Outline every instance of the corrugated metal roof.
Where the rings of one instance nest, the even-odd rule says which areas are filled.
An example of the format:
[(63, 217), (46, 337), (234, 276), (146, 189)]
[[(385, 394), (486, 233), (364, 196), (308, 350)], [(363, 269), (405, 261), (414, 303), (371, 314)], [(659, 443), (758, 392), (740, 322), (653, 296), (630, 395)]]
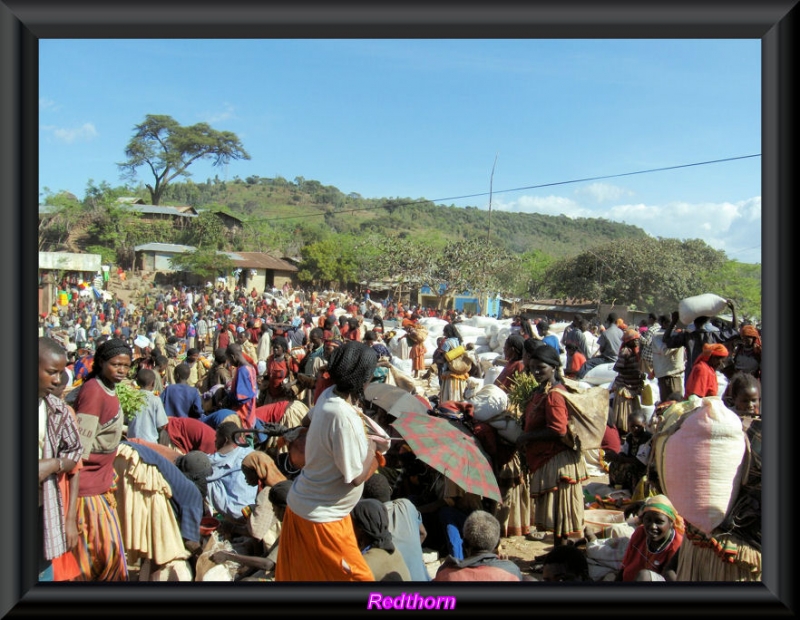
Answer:
[(167, 215), (173, 217), (187, 217), (191, 218), (198, 217), (197, 214), (181, 212), (178, 208), (171, 206), (164, 206), (142, 205), (135, 204), (131, 205), (127, 204), (121, 204), (120, 208), (145, 214), (160, 215)]
[(547, 311), (564, 312), (568, 312), (578, 314), (596, 314), (596, 306), (587, 304), (581, 305), (565, 305), (544, 301), (540, 302), (530, 302), (519, 305), (519, 311), (536, 311), (543, 312)]
[(50, 252), (39, 252), (38, 257), (39, 269), (58, 269), (78, 271), (100, 271), (102, 258), (100, 254), (85, 253)]
[(290, 263), (265, 253), (253, 252), (229, 252), (226, 253), (237, 266), (244, 268), (266, 269), (295, 272), (299, 269)]
[(206, 208), (196, 209), (198, 214), (204, 212), (210, 212), (219, 215), (226, 216), (239, 222), (243, 224), (245, 220), (241, 217), (237, 215), (225, 211), (221, 211), (211, 210)]
[(134, 247), (134, 251), (148, 251), (168, 253), (182, 253), (193, 252), (197, 249), (193, 246), (181, 245), (177, 244), (157, 243), (149, 243), (140, 245)]

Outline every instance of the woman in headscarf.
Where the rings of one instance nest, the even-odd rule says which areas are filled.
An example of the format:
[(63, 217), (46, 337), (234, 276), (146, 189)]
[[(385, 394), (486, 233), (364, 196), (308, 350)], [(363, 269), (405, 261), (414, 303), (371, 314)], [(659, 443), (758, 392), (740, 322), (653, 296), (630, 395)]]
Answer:
[(511, 389), (514, 375), (525, 372), (525, 366), (523, 360), (524, 345), (525, 339), (520, 335), (516, 334), (512, 334), (507, 337), (503, 347), (505, 363), (504, 368), (493, 383), (508, 393)]
[(622, 341), (617, 359), (612, 368), (617, 374), (612, 385), (612, 390), (614, 395), (610, 421), (618, 430), (621, 437), (628, 432), (628, 420), (631, 414), (638, 413), (641, 409), (640, 397), (644, 386), (644, 374), (641, 370), (639, 345), (640, 333), (636, 328), (628, 328), (623, 332)]
[(352, 512), (352, 519), (355, 535), (360, 549), (373, 574), (376, 581), (412, 581), (410, 572), (401, 553), (396, 550), (391, 534), (388, 528), (389, 521), (386, 507), (378, 499), (369, 498), (359, 500)]
[(682, 543), (684, 534), (684, 522), (668, 498), (664, 494), (651, 497), (645, 501), (640, 514), (641, 523), (634, 531), (624, 554), (618, 580), (625, 581), (665, 581), (664, 574), (667, 566), (676, 554)]
[(728, 356), (728, 350), (724, 345), (717, 343), (711, 344), (707, 343), (703, 345), (702, 352), (695, 362), (686, 382), (684, 398), (686, 400), (693, 394), (701, 398), (709, 396), (718, 396), (719, 388), (717, 376), (717, 370)]
[(761, 336), (758, 330), (752, 325), (744, 325), (740, 330), (741, 343), (736, 346), (733, 356), (733, 368), (734, 372), (744, 372), (750, 374), (759, 379), (760, 379), (760, 371), (762, 347)]
[[(464, 344), (463, 339), (455, 324), (449, 323), (444, 326), (442, 335), (445, 339), (440, 346), (441, 357), (437, 356), (436, 361), (439, 372), (440, 385), (439, 402), (455, 401), (459, 402), (464, 400), (464, 391), (468, 385), (469, 369), (465, 369), (454, 367), (453, 360), (448, 361), (446, 356), (449, 351), (456, 349)], [(465, 355), (460, 356), (466, 359)]]
[[(512, 459), (500, 467), (494, 466), (495, 474), (502, 496), (502, 502), (495, 514), (501, 525), (503, 536), (525, 536), (532, 540), (540, 540), (544, 535), (538, 532), (531, 532), (530, 523), (530, 494), (526, 475), (519, 455), (516, 451)], [(512, 389), (515, 376), (525, 372), (525, 363), (523, 359), (526, 340), (520, 334), (510, 334), (504, 344), (505, 366), (493, 384), (507, 393)], [(530, 346), (541, 342), (533, 339)]]
[(566, 389), (562, 382), (560, 354), (550, 346), (528, 346), (526, 341), (527, 372), (532, 373), (538, 384), (524, 408), (523, 431), (517, 440), (517, 446), (524, 449), (529, 473), (529, 487), (534, 506), (533, 523), (539, 532), (553, 532), (554, 546), (564, 544), (571, 535), (580, 535), (584, 528), (584, 501), (582, 484), (588, 477), (584, 460), (581, 451), (572, 449), (564, 440), (568, 431), (567, 425), (569, 414), (566, 400), (563, 395)]
[(287, 499), (288, 504), (282, 527), (275, 581), (373, 581), (374, 577), (358, 546), (353, 528), (351, 513), (362, 494), (363, 484), (378, 468), (377, 445), (367, 436), (361, 405), (365, 385), (370, 382), (377, 364), (377, 355), (371, 347), (360, 342), (347, 341), (332, 351), (327, 369), (334, 385), (324, 390), (308, 413), (309, 427), (306, 437), (304, 467), (294, 480)]
[(82, 462), (78, 494), (79, 543), (72, 551), (80, 570), (77, 581), (128, 581), (128, 572), (124, 547), (116, 507), (115, 493), (117, 482), (114, 462), (122, 435), (124, 419), (120, 403), (115, 390), (117, 384), (126, 379), (132, 363), (132, 350), (122, 339), (110, 339), (100, 344), (95, 353), (92, 369), (77, 395), (74, 405), (83, 437), (92, 436), (88, 455)]
[(289, 345), (287, 339), (281, 336), (275, 336), (272, 340), (272, 353), (266, 360), (266, 371), (262, 377), (262, 393), (265, 399), (260, 405), (290, 400), (289, 394), (290, 384), (294, 381), (299, 370), (298, 362), (289, 354)]

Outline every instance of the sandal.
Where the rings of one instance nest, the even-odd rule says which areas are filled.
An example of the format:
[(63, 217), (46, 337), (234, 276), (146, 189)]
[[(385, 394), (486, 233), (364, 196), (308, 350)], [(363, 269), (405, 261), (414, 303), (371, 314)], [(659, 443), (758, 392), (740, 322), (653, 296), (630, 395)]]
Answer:
[(525, 535), (525, 539), (529, 541), (541, 541), (546, 538), (547, 534), (544, 532), (533, 531)]

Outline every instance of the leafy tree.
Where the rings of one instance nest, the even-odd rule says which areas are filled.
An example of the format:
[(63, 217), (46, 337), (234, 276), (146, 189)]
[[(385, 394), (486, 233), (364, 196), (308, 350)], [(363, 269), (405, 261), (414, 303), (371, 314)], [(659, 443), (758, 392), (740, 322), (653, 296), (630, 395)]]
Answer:
[(717, 287), (715, 275), (726, 262), (724, 253), (715, 250), (700, 240), (683, 241), (648, 237), (644, 239), (628, 239), (611, 242), (585, 251), (576, 256), (558, 261), (547, 270), (544, 280), (554, 295), (626, 304), (637, 309), (674, 309), (682, 298), (707, 292)]
[(219, 217), (212, 211), (203, 211), (193, 221), (189, 233), (190, 244), (210, 250), (220, 250), (224, 248), (225, 242), (225, 228)]
[(70, 233), (79, 222), (85, 218), (84, 207), (75, 196), (66, 192), (52, 193), (45, 187), (45, 196), (43, 204), (49, 205), (51, 212), (39, 217), (38, 232), (38, 251), (45, 251), (49, 248), (56, 249), (65, 243)]
[(231, 272), (235, 267), (235, 265), (228, 255), (209, 249), (199, 249), (192, 252), (188, 252), (176, 255), (169, 259), (170, 264), (173, 269), (201, 276), (203, 278), (211, 279)]
[(109, 265), (113, 265), (116, 260), (116, 251), (112, 248), (100, 245), (91, 245), (86, 247), (86, 252), (93, 254), (99, 254), (101, 257), (101, 263)]
[(737, 307), (737, 315), (741, 318), (756, 318), (760, 320), (761, 314), (761, 272), (760, 265), (743, 264), (736, 261), (727, 261), (716, 274), (717, 286), (711, 290), (728, 299), (732, 299)]
[(86, 210), (95, 213), (104, 211), (108, 205), (116, 203), (118, 198), (128, 197), (136, 192), (127, 186), (112, 187), (108, 182), (103, 181), (97, 186), (91, 178), (87, 183), (83, 203)]
[(146, 184), (153, 205), (158, 205), (167, 186), (178, 176), (190, 177), (188, 169), (191, 164), (200, 159), (211, 159), (214, 166), (224, 165), (235, 159), (250, 159), (249, 155), (244, 149), (238, 137), (232, 132), (215, 130), (206, 123), (200, 123), (190, 126), (182, 126), (171, 117), (166, 115), (147, 115), (144, 122), (134, 127), (135, 133), (125, 149), (126, 160), (118, 165), (124, 177), (135, 178), (137, 169), (142, 166), (147, 166), (154, 179), (154, 184)]
[(355, 281), (357, 271), (352, 238), (345, 235), (333, 235), (326, 239), (307, 245), (301, 249), (302, 267), (298, 274), (298, 278), (303, 281), (311, 281), (315, 284), (329, 285), (336, 290), (338, 284)]
[(536, 249), (518, 256), (508, 265), (508, 269), (499, 275), (500, 283), (500, 290), (507, 294), (517, 297), (548, 298), (548, 290), (543, 278), (547, 270), (553, 263), (555, 259), (540, 250)]

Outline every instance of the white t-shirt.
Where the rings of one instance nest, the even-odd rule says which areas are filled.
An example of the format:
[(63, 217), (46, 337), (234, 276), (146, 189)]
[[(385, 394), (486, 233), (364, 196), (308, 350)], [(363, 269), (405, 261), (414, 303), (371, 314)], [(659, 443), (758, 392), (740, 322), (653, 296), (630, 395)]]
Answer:
[(293, 483), (286, 502), (294, 513), (312, 522), (323, 523), (337, 521), (347, 516), (362, 496), (363, 485), (355, 486), (350, 482), (361, 473), (369, 446), (363, 421), (353, 407), (340, 397), (333, 394), (333, 387), (328, 387), (320, 396), (314, 407), (308, 414), (311, 420), (305, 443), (305, 465)]

